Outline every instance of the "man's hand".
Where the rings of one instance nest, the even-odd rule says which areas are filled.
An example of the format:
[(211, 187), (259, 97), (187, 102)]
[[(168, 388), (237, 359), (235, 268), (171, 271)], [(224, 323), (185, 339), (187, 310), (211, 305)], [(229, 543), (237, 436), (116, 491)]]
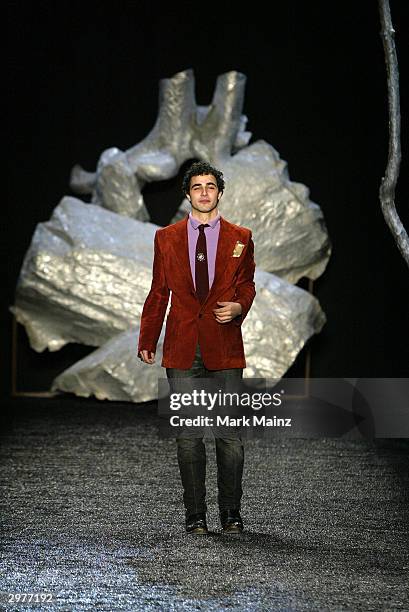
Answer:
[(219, 302), (218, 300), (217, 304), (222, 307), (218, 308), (212, 310), (215, 315), (216, 320), (220, 323), (227, 323), (229, 322), (242, 313), (242, 307), (240, 303), (234, 302)]
[(141, 350), (139, 353), (139, 357), (144, 363), (152, 365), (155, 361), (155, 353), (147, 350)]

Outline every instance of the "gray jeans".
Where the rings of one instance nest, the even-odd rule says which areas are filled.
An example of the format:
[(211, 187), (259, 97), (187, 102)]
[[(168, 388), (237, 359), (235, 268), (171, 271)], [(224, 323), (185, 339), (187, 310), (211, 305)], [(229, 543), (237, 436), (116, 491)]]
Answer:
[[(240, 509), (242, 493), (242, 479), (244, 460), (244, 447), (239, 427), (215, 427), (212, 428), (215, 438), (217, 469), (218, 497), (219, 510), (234, 509)], [(177, 455), (183, 489), (183, 498), (186, 515), (204, 512), (207, 510), (205, 481), (206, 475), (206, 451), (203, 439), (205, 431), (192, 431), (192, 428), (183, 428), (176, 439), (177, 445)], [(180, 393), (186, 390), (185, 384), (182, 379), (193, 377), (198, 378), (214, 378), (222, 380), (224, 388), (228, 390), (229, 380), (233, 383), (243, 377), (243, 368), (238, 368), (219, 370), (207, 370), (203, 362), (199, 345), (197, 345), (195, 358), (191, 368), (186, 370), (171, 368), (166, 369), (169, 385), (172, 393)]]

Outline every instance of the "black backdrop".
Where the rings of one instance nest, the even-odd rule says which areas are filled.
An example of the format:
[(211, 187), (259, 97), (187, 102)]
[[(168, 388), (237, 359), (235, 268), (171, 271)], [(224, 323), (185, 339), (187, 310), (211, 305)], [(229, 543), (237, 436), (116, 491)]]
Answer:
[[(125, 150), (146, 136), (157, 117), (158, 81), (188, 67), (194, 69), (198, 104), (209, 104), (217, 76), (228, 70), (238, 70), (248, 76), (244, 109), (253, 141), (263, 139), (274, 146), (288, 164), (290, 179), (308, 185), (312, 199), (321, 206), (333, 245), (333, 254), (324, 274), (312, 288), (329, 320), (321, 333), (310, 341), (311, 375), (323, 377), (408, 377), (408, 271), (380, 212), (378, 189), (386, 165), (388, 132), (386, 75), (376, 0), (362, 0), (358, 2), (292, 1), (270, 3), (269, 17), (256, 3), (240, 10), (237, 5), (128, 3), (90, 4), (31, 2), (9, 3), (9, 98), (8, 191), (3, 258), (6, 282), (2, 313), (3, 342), (2, 369), (6, 394), (10, 392), (12, 318), (8, 310), (23, 259), (37, 223), (48, 219), (62, 196), (71, 193), (68, 183), (71, 168), (76, 162), (92, 172), (102, 150), (113, 145)], [(24, 329), (19, 327), (17, 340), (18, 356), (18, 387), (22, 390), (43, 390), (57, 373), (90, 351), (89, 347), (69, 346), (57, 353), (36, 354), (29, 348)], [(409, 153), (407, 145), (409, 105), (403, 84), (408, 81), (407, 44), (409, 21), (404, 2), (391, 0), (401, 78), (402, 136), (403, 161), (396, 199), (400, 216), (409, 228), (407, 176)], [(147, 187), (145, 196), (154, 222), (165, 225), (170, 217), (162, 211), (176, 208), (180, 199), (179, 178)]]

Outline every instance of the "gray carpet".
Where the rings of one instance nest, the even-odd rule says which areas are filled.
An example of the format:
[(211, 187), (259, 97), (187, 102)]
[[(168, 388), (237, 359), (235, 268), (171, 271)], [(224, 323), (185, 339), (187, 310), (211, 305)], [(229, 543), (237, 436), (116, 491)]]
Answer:
[[(208, 462), (208, 523), (212, 533), (208, 536), (187, 536), (184, 532), (184, 516), (174, 440), (157, 437), (155, 405), (108, 404), (65, 398), (58, 400), (12, 401), (3, 417), (1, 480), (3, 491), (3, 519), (1, 591), (2, 605), (8, 610), (284, 610), (409, 610), (408, 498), (409, 450), (408, 440), (283, 439), (274, 441), (247, 440), (242, 511), (246, 529), (241, 536), (221, 535), (218, 524), (214, 440), (207, 440)], [(9, 603), (12, 594), (45, 593), (52, 597), (52, 603)]]

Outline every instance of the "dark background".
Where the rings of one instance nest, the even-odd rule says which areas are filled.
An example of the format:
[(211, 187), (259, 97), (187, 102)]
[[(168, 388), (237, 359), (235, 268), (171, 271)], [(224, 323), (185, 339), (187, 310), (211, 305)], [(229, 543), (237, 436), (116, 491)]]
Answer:
[[(289, 374), (302, 370), (308, 349), (311, 359), (311, 375), (319, 377), (408, 377), (408, 269), (383, 218), (377, 194), (387, 161), (388, 129), (386, 75), (377, 1), (305, 1), (269, 2), (270, 17), (257, 4), (240, 9), (237, 4), (126, 3), (92, 4), (29, 2), (9, 2), (8, 104), (8, 191), (2, 259), (5, 265), (2, 317), (2, 376), (5, 395), (11, 393), (12, 317), (9, 311), (21, 265), (37, 223), (47, 220), (63, 195), (70, 194), (69, 175), (75, 162), (92, 172), (103, 149), (114, 145), (125, 150), (146, 137), (157, 117), (158, 81), (190, 67), (195, 71), (197, 103), (209, 105), (218, 74), (238, 69), (248, 77), (244, 108), (253, 142), (262, 138), (272, 145), (288, 164), (290, 179), (309, 186), (312, 200), (321, 206), (333, 246), (333, 253), (325, 272), (312, 288), (329, 320), (320, 335), (312, 337)], [(29, 348), (24, 329), (18, 325), (18, 390), (46, 390), (53, 377), (93, 348), (69, 345), (57, 353), (38, 354)], [(397, 209), (407, 229), (409, 225), (408, 200), (408, 97), (403, 88), (408, 79), (407, 35), (409, 24), (405, 1), (391, 0), (401, 78), (402, 142), (403, 159), (396, 197)], [(180, 178), (147, 187), (144, 194), (154, 222), (165, 225), (180, 202)]]

